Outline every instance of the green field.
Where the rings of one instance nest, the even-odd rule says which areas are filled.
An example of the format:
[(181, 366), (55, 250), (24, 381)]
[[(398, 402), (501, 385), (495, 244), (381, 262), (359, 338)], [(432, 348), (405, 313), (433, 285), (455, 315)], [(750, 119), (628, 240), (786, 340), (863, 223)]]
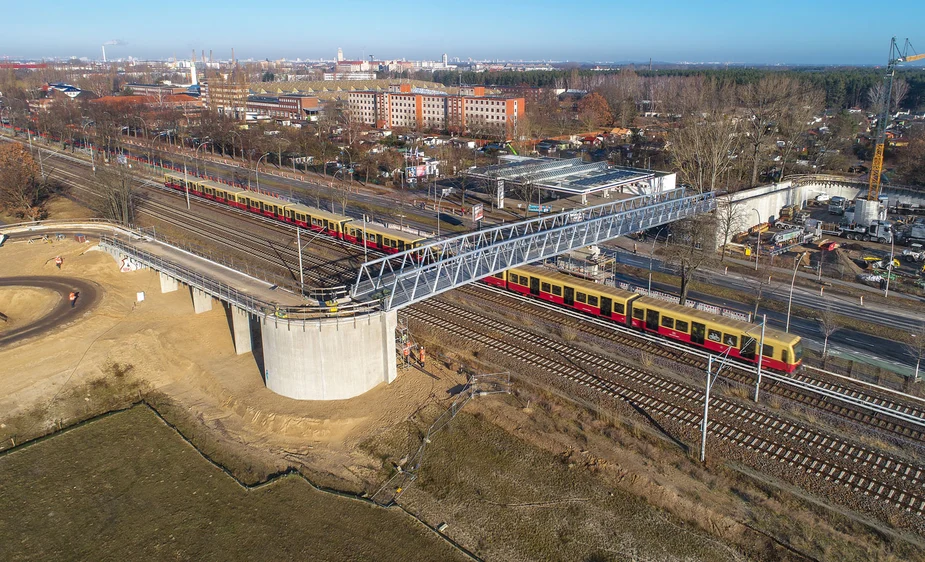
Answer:
[(287, 476), (260, 488), (248, 490), (200, 455), (147, 407), (135, 407), (0, 456), (0, 560), (446, 560), (465, 559), (448, 544), (401, 511), (388, 510), (315, 490), (299, 476)]

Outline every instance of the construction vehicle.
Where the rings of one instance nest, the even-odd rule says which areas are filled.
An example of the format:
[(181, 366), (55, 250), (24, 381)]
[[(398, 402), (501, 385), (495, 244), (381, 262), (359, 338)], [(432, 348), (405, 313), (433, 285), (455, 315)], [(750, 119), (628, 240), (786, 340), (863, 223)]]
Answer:
[(834, 196), (829, 200), (828, 207), (828, 213), (834, 215), (843, 215), (847, 206), (847, 199), (843, 197), (838, 196)]
[(891, 224), (887, 221), (873, 221), (870, 225), (864, 226), (858, 224), (844, 223), (826, 223), (812, 219), (807, 220), (807, 227), (817, 229), (819, 234), (827, 234), (834, 235), (851, 240), (874, 241), (885, 244), (893, 242), (893, 234)]
[(912, 249), (907, 249), (903, 250), (902, 254), (903, 260), (908, 263), (921, 262), (925, 261), (925, 252), (923, 250), (921, 245), (916, 244)]
[(891, 111), (892, 90), (896, 65), (925, 59), (925, 54), (910, 54), (912, 47), (908, 39), (905, 40), (904, 46), (901, 51), (894, 36), (891, 41), (887, 67), (886, 72), (883, 76), (884, 89), (883, 106), (877, 120), (877, 133), (875, 139), (874, 155), (870, 172), (868, 195), (868, 201), (877, 201), (879, 196), (884, 153), (886, 141), (886, 131)]
[(903, 245), (925, 244), (925, 225), (915, 223), (917, 224), (906, 225), (897, 231), (897, 242)]

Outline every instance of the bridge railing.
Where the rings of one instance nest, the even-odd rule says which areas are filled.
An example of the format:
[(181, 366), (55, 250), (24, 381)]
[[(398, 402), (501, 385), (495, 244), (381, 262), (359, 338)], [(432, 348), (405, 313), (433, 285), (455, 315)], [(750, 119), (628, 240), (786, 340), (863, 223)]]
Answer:
[(714, 193), (705, 193), (687, 197), (681, 189), (663, 193), (646, 195), (572, 211), (436, 241), (428, 247), (378, 259), (363, 265), (352, 293), (355, 299), (378, 300), (386, 311), (402, 307), (509, 268), (539, 260), (585, 246), (710, 211), (716, 208)]
[(100, 236), (100, 247), (114, 249), (143, 265), (164, 273), (194, 288), (255, 315), (290, 320), (303, 320), (336, 317), (348, 317), (375, 311), (375, 307), (363, 303), (287, 305), (283, 306), (257, 298), (209, 276), (147, 251), (117, 237)]

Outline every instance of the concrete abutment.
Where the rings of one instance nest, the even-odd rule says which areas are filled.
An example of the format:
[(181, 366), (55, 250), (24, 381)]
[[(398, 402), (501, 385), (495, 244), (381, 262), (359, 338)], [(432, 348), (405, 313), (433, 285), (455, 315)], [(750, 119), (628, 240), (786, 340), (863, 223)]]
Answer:
[(159, 272), (160, 284), (162, 294), (165, 293), (174, 292), (179, 289), (179, 283), (177, 279), (172, 277), (168, 275), (163, 272)]
[(261, 324), (261, 334), (266, 385), (271, 390), (286, 397), (305, 400), (327, 400), (346, 399), (362, 394), (383, 382), (390, 383), (397, 377), (395, 334), (397, 323), (397, 311), (373, 313), (354, 317), (299, 320), (266, 317)]
[(213, 297), (209, 294), (199, 289), (190, 286), (190, 288), (192, 295), (194, 310), (197, 315), (212, 310), (212, 303)]

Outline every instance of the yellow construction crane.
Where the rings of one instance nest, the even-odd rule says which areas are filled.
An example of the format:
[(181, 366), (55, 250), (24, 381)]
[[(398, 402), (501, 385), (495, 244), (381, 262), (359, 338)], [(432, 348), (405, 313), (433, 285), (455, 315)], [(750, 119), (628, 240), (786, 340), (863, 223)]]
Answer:
[(883, 106), (877, 120), (877, 134), (875, 138), (875, 150), (870, 173), (868, 199), (872, 201), (877, 200), (879, 196), (884, 152), (886, 141), (886, 130), (890, 116), (892, 89), (896, 64), (905, 63), (925, 59), (925, 54), (910, 54), (913, 50), (908, 38), (905, 41), (904, 46), (901, 51), (894, 36), (891, 40), (890, 53), (888, 61), (887, 71), (883, 78), (884, 82), (884, 93)]

